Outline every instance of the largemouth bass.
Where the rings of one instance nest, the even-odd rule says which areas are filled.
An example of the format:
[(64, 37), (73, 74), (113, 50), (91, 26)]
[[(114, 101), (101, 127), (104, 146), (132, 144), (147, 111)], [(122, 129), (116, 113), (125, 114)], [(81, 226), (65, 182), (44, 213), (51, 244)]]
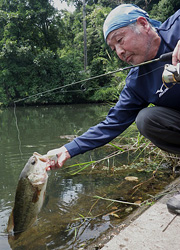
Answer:
[(44, 159), (43, 156), (35, 152), (30, 158), (26, 164), (20, 175), (18, 184), (16, 192), (15, 199), (14, 207), (11, 214), (9, 218), (8, 224), (7, 231), (10, 232), (14, 231), (14, 234), (23, 232), (35, 222), (38, 214), (42, 207), (45, 195), (46, 188), (48, 176), (46, 169), (47, 167), (47, 163)]

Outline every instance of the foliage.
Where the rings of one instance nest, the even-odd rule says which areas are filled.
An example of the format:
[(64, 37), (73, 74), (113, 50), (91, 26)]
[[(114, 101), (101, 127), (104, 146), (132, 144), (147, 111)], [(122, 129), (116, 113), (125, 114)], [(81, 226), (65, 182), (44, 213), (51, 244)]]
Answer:
[(163, 0), (159, 1), (159, 3), (155, 4), (152, 9), (150, 13), (152, 17), (157, 19), (163, 22), (164, 21), (175, 12), (180, 8), (180, 1), (178, 0), (179, 1), (174, 0), (168, 1), (170, 0)]
[[(86, 0), (87, 51), (88, 61), (87, 71), (84, 71), (84, 44), (82, 0), (66, 0), (68, 4), (72, 3), (76, 6), (76, 10), (72, 13), (64, 10), (59, 11), (51, 5), (51, 0), (42, 0), (38, 1), (32, 0), (0, 0), (0, 92), (1, 104), (6, 105), (10, 105), (16, 100), (27, 98), (25, 102), (16, 102), (19, 104), (69, 103), (115, 101), (119, 95), (124, 83), (126, 72), (109, 76), (100, 77), (92, 81), (88, 81), (83, 83), (71, 84), (78, 81), (109, 72), (125, 66), (125, 64), (119, 61), (116, 55), (110, 51), (104, 40), (102, 29), (103, 23), (110, 10), (121, 3), (127, 3), (127, 1)], [(179, 9), (179, 1), (171, 0), (144, 0), (146, 1), (139, 0), (133, 1), (129, 1), (149, 11), (151, 17), (158, 19), (162, 21)]]

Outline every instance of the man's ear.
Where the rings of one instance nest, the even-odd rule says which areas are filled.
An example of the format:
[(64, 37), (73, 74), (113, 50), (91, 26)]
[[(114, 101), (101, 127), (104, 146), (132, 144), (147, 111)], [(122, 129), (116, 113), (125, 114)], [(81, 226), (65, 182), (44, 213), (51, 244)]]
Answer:
[(145, 17), (140, 16), (136, 19), (138, 20), (136, 21), (138, 25), (142, 26), (145, 30), (149, 30), (150, 26), (149, 23)]

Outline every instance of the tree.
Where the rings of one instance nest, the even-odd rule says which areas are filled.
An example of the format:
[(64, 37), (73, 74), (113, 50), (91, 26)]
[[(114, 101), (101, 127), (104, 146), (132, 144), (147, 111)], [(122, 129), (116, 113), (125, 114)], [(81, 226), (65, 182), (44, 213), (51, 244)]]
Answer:
[(153, 5), (153, 7), (150, 13), (152, 18), (158, 19), (158, 20), (163, 22), (164, 21), (170, 16), (177, 11), (180, 7), (180, 1), (178, 0), (162, 0), (157, 3), (158, 4)]
[[(120, 3), (127, 3), (127, 1), (90, 0), (84, 0), (86, 4), (86, 24), (88, 65), (85, 72), (84, 70), (83, 11), (83, 0), (66, 0), (67, 3), (73, 3), (77, 6), (73, 13), (64, 10), (60, 11), (56, 10), (51, 4), (51, 0), (0, 0), (0, 93), (1, 103), (8, 105), (15, 100), (33, 95), (37, 95), (38, 98), (27, 99), (26, 103), (30, 104), (41, 103), (65, 103), (80, 102), (103, 101), (109, 98), (112, 100), (114, 95), (118, 96), (118, 92), (126, 74), (121, 72), (112, 77), (108, 76), (100, 78), (80, 84), (70, 84), (74, 82), (109, 72), (125, 66), (108, 47), (104, 40), (102, 29), (104, 21), (109, 12)], [(179, 9), (179, 0), (144, 0), (146, 1), (138, 0), (132, 1), (128, 1), (134, 3), (147, 10), (151, 17), (162, 21)], [(40, 97), (39, 93), (46, 91), (52, 89), (58, 90)]]
[(86, 9), (85, 0), (83, 0), (83, 26), (84, 40), (84, 70), (86, 70), (87, 64), (87, 41), (86, 26)]
[(9, 104), (12, 100), (35, 93), (35, 85), (41, 86), (38, 73), (46, 70), (38, 68), (39, 72), (37, 70), (36, 63), (36, 59), (44, 50), (44, 57), (48, 60), (50, 55), (46, 58), (46, 51), (53, 55), (54, 65), (57, 58), (55, 53), (60, 46), (60, 41), (59, 37), (60, 33), (60, 19), (55, 9), (50, 4), (48, 0), (41, 0), (39, 1), (29, 0), (3, 1), (1, 0), (0, 5), (1, 9), (0, 16), (1, 30), (0, 51), (0, 81), (1, 85), (0, 93), (2, 93), (2, 101)]

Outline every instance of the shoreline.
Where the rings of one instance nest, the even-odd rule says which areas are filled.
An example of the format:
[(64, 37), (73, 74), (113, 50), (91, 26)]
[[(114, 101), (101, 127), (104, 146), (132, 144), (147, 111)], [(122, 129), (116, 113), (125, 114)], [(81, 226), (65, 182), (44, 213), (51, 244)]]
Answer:
[(157, 249), (170, 250), (168, 249), (179, 250), (180, 247), (179, 237), (175, 236), (180, 234), (180, 217), (169, 213), (166, 204), (167, 200), (175, 193), (177, 193), (180, 189), (180, 176), (178, 178), (164, 188), (166, 189), (159, 193), (163, 196), (157, 200), (153, 205), (146, 205), (138, 208), (123, 221), (116, 228), (110, 229), (106, 233), (102, 235), (91, 244), (83, 249), (90, 250), (131, 250), (137, 250), (142, 249), (146, 250)]

